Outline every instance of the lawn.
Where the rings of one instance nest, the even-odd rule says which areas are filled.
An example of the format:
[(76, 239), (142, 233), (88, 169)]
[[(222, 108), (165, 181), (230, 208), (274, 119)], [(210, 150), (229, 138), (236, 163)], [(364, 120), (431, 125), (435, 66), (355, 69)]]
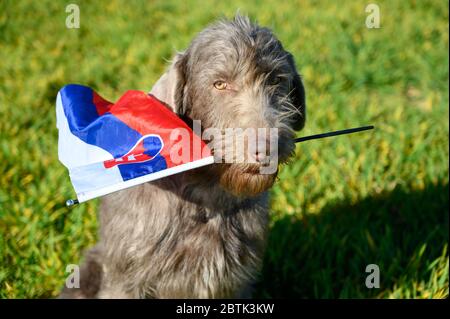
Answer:
[[(308, 121), (300, 136), (369, 124), (377, 126), (375, 131), (303, 143), (297, 146), (296, 160), (281, 169), (279, 180), (272, 191), (269, 243), (256, 293), (258, 297), (341, 298), (448, 298), (449, 286), (449, 106), (448, 3), (444, 1), (379, 1), (382, 28), (370, 29), (365, 26), (367, 1), (174, 1), (15, 1), (0, 1), (0, 298), (50, 298), (57, 295), (64, 282), (66, 265), (80, 263), (83, 250), (93, 245), (97, 237), (97, 199), (69, 210), (63, 203), (74, 196), (67, 172), (57, 159), (57, 130), (55, 124), (55, 100), (58, 89), (68, 83), (79, 83), (91, 86), (111, 101), (129, 89), (148, 90), (159, 77), (175, 51), (184, 49), (196, 33), (218, 17), (232, 17), (238, 8), (263, 25), (271, 27), (295, 58), (307, 91)], [(65, 5), (76, 2), (80, 8), (80, 29), (66, 29)], [(380, 288), (368, 289), (365, 284), (368, 264), (377, 264), (380, 270)]]

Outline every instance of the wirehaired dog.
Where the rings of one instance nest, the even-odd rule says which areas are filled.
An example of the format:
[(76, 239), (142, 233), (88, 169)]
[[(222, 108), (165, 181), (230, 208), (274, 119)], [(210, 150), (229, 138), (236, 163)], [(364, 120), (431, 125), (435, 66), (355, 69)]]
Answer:
[[(256, 160), (252, 163), (216, 163), (206, 167), (175, 175), (106, 196), (101, 202), (100, 219), (100, 242), (87, 253), (81, 272), (80, 288), (65, 288), (60, 297), (65, 298), (213, 298), (248, 297), (249, 289), (260, 267), (264, 250), (268, 217), (268, 190), (274, 182), (278, 171), (263, 175), (259, 170), (270, 155), (260, 149), (260, 145), (269, 142), (265, 135), (249, 155)], [(248, 18), (237, 15), (233, 20), (224, 20), (208, 27), (198, 34), (186, 51), (177, 54), (168, 70), (153, 87), (151, 93), (167, 104), (184, 119), (201, 120), (202, 128), (274, 128), (278, 129), (277, 155), (280, 162), (285, 162), (294, 152), (294, 131), (302, 129), (305, 119), (305, 97), (303, 84), (296, 70), (293, 56), (285, 50), (280, 42), (269, 29), (252, 24)], [(214, 140), (210, 143), (214, 149)]]

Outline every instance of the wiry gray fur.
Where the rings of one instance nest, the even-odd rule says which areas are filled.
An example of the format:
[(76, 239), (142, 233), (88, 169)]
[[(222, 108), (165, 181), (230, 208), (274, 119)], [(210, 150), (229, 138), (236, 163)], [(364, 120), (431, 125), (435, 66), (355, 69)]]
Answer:
[[(61, 298), (216, 298), (248, 296), (249, 288), (261, 265), (267, 229), (268, 207), (268, 189), (273, 183), (277, 174), (263, 175), (258, 173), (256, 164), (214, 164), (209, 167), (179, 174), (109, 195), (102, 200), (100, 214), (100, 241), (86, 256), (81, 272), (81, 288), (63, 289)], [(203, 127), (239, 127), (244, 128), (277, 127), (280, 133), (279, 156), (283, 162), (293, 153), (293, 129), (302, 129), (305, 118), (304, 89), (295, 67), (293, 58), (269, 30), (250, 23), (247, 17), (237, 16), (231, 21), (221, 21), (207, 28), (198, 35), (184, 53), (177, 54), (171, 66), (150, 92), (165, 102), (182, 117), (201, 120)], [(234, 90), (220, 92), (214, 88), (214, 82), (219, 79), (227, 81)]]

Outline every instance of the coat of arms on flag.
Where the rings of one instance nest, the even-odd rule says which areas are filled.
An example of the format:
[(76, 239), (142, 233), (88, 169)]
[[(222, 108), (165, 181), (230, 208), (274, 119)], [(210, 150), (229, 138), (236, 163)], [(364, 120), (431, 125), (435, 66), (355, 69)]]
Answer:
[[(71, 181), (77, 195), (78, 202), (82, 202), (133, 186), (213, 163), (214, 158), (204, 142), (174, 113), (162, 102), (155, 97), (140, 91), (127, 91), (115, 104), (104, 99), (90, 88), (80, 85), (71, 84), (62, 88), (58, 93), (56, 105), (57, 125), (59, 132), (58, 153), (60, 161), (68, 168)], [(175, 133), (178, 129), (188, 133), (191, 144), (200, 145), (202, 149), (200, 153), (189, 150), (189, 156), (183, 156), (173, 160), (173, 150), (180, 142)]]

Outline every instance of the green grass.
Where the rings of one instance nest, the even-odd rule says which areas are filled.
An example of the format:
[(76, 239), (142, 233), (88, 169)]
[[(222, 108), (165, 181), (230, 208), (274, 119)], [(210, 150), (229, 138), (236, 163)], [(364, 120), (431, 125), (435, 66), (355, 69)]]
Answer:
[[(376, 125), (376, 131), (304, 143), (297, 147), (297, 160), (282, 169), (279, 180), (272, 192), (271, 230), (267, 252), (256, 295), (262, 297), (341, 298), (448, 298), (449, 187), (448, 4), (444, 1), (378, 1), (381, 11), (381, 29), (367, 29), (365, 25), (367, 1), (224, 1), (220, 2), (206, 1), (69, 1), (81, 5), (81, 29), (65, 29), (65, 1), (0, 1), (0, 298), (42, 298), (56, 296), (64, 282), (66, 265), (80, 262), (83, 250), (95, 243), (97, 226), (96, 211), (98, 201), (92, 201), (70, 210), (64, 206), (65, 200), (74, 196), (66, 170), (58, 161), (54, 106), (57, 89), (68, 83), (80, 83), (92, 86), (108, 99), (115, 100), (127, 89), (148, 90), (163, 72), (166, 60), (176, 51), (185, 48), (194, 35), (217, 17), (233, 15), (238, 8), (262, 24), (272, 28), (295, 58), (305, 81), (309, 113), (304, 135), (368, 124)], [(365, 288), (366, 264), (379, 264), (381, 274), (380, 289)]]

